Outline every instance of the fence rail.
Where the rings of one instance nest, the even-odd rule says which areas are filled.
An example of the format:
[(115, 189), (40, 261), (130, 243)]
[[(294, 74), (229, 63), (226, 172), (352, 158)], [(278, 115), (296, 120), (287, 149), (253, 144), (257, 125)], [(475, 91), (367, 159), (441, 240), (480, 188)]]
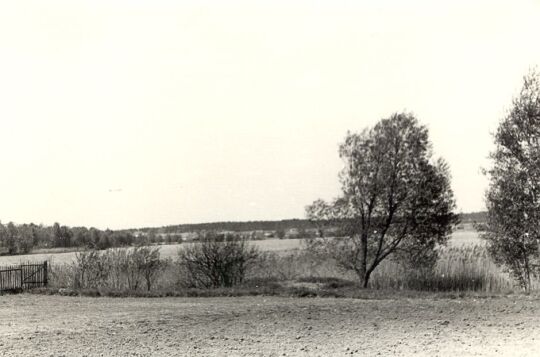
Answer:
[(0, 266), (0, 292), (7, 291), (14, 291), (34, 288), (37, 287), (45, 287), (48, 283), (48, 264), (46, 260), (45, 262), (38, 264), (24, 264), (5, 266)]

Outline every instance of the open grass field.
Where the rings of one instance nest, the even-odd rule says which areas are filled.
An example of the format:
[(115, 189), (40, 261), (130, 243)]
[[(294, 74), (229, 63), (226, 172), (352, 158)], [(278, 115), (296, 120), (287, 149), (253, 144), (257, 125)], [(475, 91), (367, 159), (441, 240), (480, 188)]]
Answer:
[[(15, 264), (21, 262), (29, 262), (49, 260), (54, 263), (68, 263), (72, 262), (75, 256), (76, 252), (72, 251), (68, 252), (62, 252), (56, 253), (52, 252), (32, 254), (11, 256), (0, 256), (0, 264)], [(269, 251), (276, 252), (293, 250), (301, 247), (301, 240), (297, 239), (269, 239), (265, 240), (256, 240), (249, 242), (258, 247), (263, 251)], [(193, 243), (186, 243), (182, 244), (160, 245), (161, 258), (176, 258), (177, 250), (182, 248), (182, 246)]]
[(237, 298), (98, 298), (32, 295), (28, 294), (0, 296), (0, 348), (3, 356), (245, 356), (537, 356), (540, 349), (540, 327), (538, 323), (539, 297), (511, 296), (495, 298), (477, 298), (449, 299), (432, 297), (408, 298), (390, 292), (384, 300), (316, 298), (241, 297)]
[[(65, 249), (61, 249), (59, 253), (50, 252), (24, 255), (10, 256), (0, 256), (0, 265), (16, 264), (20, 262), (40, 262), (46, 260), (55, 263), (68, 263), (72, 262), (75, 256), (76, 252), (73, 251), (65, 252)], [(298, 239), (269, 239), (265, 240), (257, 240), (249, 242), (264, 251), (277, 252), (285, 252), (300, 248), (302, 244), (302, 240)], [(449, 245), (458, 247), (478, 245), (484, 243), (479, 239), (477, 231), (455, 231), (450, 240)], [(177, 250), (182, 247), (182, 244), (175, 244), (171, 245), (160, 245), (161, 258), (176, 258)]]

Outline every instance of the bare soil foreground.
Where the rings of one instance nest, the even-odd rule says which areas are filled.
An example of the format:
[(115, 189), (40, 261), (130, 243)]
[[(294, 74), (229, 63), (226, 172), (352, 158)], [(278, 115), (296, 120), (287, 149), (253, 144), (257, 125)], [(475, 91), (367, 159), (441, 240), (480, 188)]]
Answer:
[(438, 299), (432, 298), (365, 300), (356, 299), (255, 297), (225, 298), (106, 298), (23, 295), (0, 296), (0, 351), (3, 356), (274, 356), (538, 356), (540, 349), (540, 299), (526, 296), (491, 298)]

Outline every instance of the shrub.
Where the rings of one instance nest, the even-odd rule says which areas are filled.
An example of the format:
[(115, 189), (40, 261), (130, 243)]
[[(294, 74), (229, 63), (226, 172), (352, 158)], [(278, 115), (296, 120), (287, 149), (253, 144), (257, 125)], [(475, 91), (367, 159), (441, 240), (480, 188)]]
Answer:
[(95, 288), (104, 284), (107, 280), (109, 276), (109, 271), (111, 268), (111, 262), (106, 254), (101, 254), (95, 250), (76, 253), (73, 265), (74, 276), (73, 283), (75, 289), (84, 288)]
[(150, 247), (142, 246), (129, 249), (112, 249), (102, 252), (93, 250), (77, 253), (74, 261), (68, 269), (72, 274), (73, 278), (69, 285), (75, 289), (102, 288), (138, 290), (144, 282), (147, 291), (151, 289), (158, 277), (158, 273), (163, 269), (167, 262), (160, 259), (159, 247)]
[(137, 247), (132, 250), (131, 255), (134, 265), (144, 280), (145, 281), (147, 290), (150, 291), (152, 285), (155, 280), (158, 273), (163, 269), (164, 265), (163, 261), (160, 260), (160, 252), (158, 247), (153, 248), (145, 246), (146, 247)]
[(294, 280), (312, 276), (336, 277), (349, 277), (353, 278), (355, 277), (336, 264), (336, 261), (330, 258), (316, 255), (304, 250), (299, 250), (285, 253), (269, 252), (264, 252), (260, 254), (250, 270), (249, 275), (249, 279), (259, 278), (268, 279), (273, 279), (281, 281)]
[(217, 242), (214, 240), (204, 239), (199, 243), (194, 244), (178, 250), (178, 263), (184, 275), (183, 283), (189, 287), (201, 287), (205, 288), (230, 287), (242, 283), (245, 277), (247, 269), (251, 266), (258, 256), (259, 252), (255, 247), (248, 245), (244, 239), (233, 236), (227, 239), (223, 242)]

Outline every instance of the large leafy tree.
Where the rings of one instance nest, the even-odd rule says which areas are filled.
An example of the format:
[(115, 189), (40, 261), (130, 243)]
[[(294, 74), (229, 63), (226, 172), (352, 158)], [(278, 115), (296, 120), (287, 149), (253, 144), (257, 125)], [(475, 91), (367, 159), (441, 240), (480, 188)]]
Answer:
[(383, 260), (392, 255), (397, 255), (415, 264), (433, 263), (437, 255), (436, 246), (446, 242), (457, 217), (453, 212), (455, 205), (447, 166), (443, 160), (433, 161), (427, 127), (419, 124), (414, 116), (407, 114), (394, 114), (390, 118), (381, 120), (374, 127), (358, 133), (348, 133), (339, 150), (340, 157), (344, 160), (344, 167), (339, 176), (342, 186), (342, 195), (330, 204), (319, 199), (306, 208), (308, 218), (317, 222), (330, 222), (341, 226), (341, 231), (347, 233), (345, 239), (326, 240), (331, 245), (334, 256), (342, 265), (356, 272), (363, 286), (367, 287), (372, 273)]
[(513, 100), (513, 104), (507, 115), (501, 122), (495, 135), (496, 150), (491, 154), (493, 165), (488, 172), (490, 179), (490, 186), (486, 195), (486, 200), (488, 211), (488, 229), (484, 236), (487, 240), (489, 250), (495, 261), (506, 267), (523, 289), (530, 289), (532, 278), (540, 273), (539, 265), (540, 217), (540, 75), (533, 71), (526, 76), (519, 96)]

